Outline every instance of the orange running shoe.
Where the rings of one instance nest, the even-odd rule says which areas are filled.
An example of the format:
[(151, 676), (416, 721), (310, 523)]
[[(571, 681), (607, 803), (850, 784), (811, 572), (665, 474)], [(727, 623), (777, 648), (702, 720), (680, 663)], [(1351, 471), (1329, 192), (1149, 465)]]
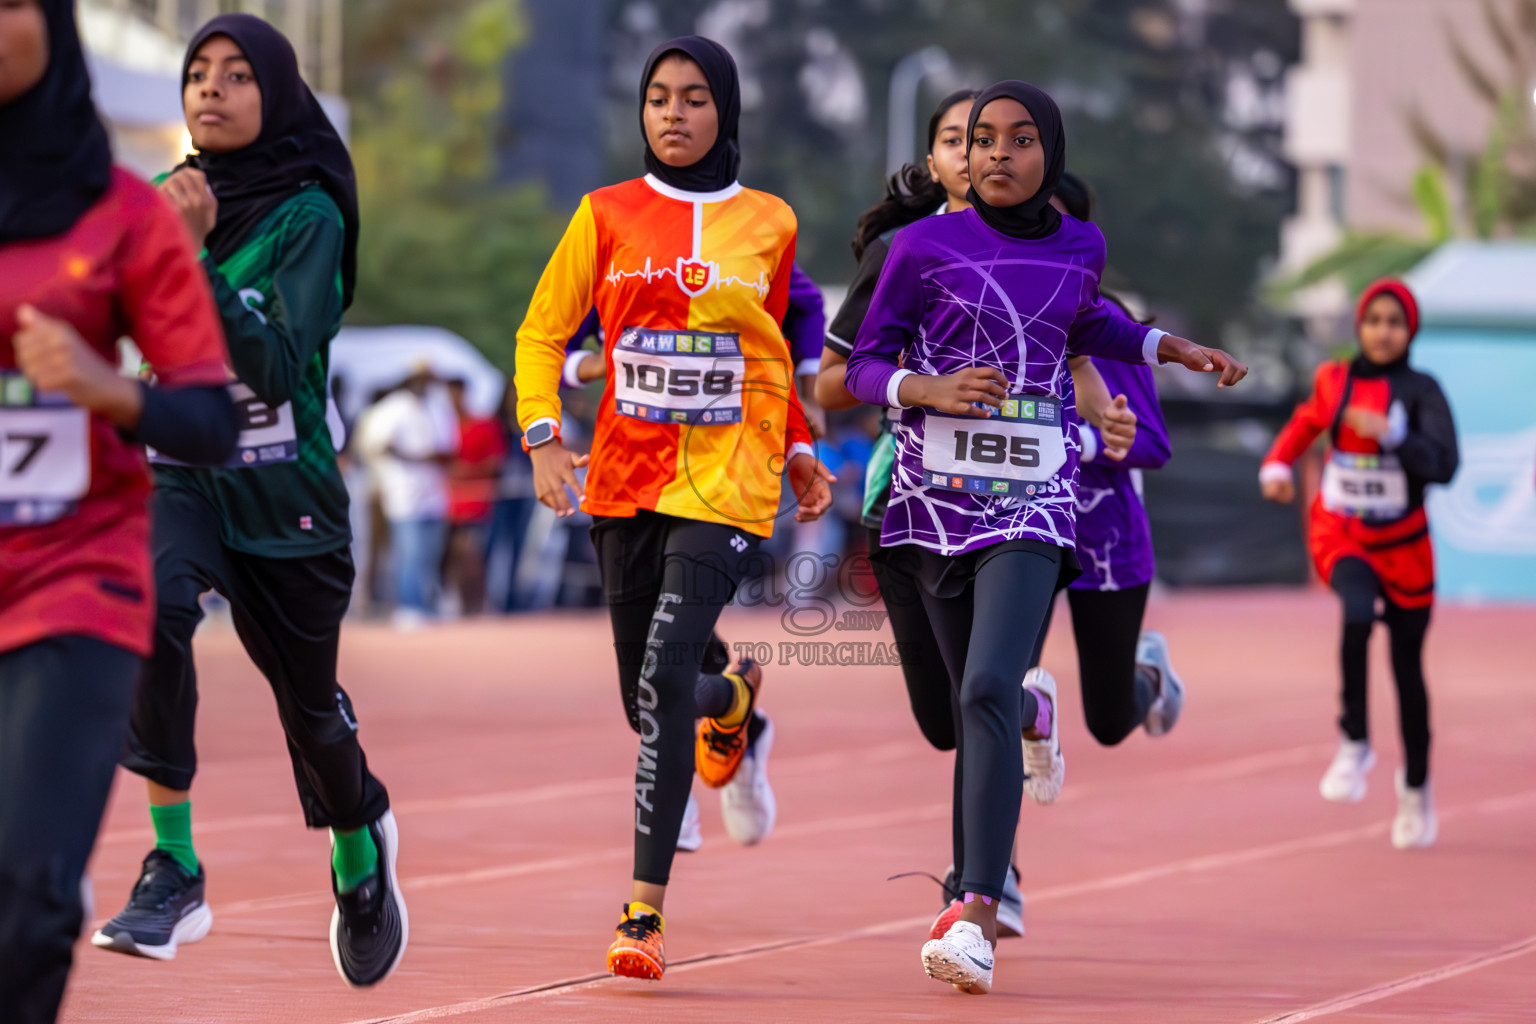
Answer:
[(607, 955), (607, 969), (611, 975), (648, 980), (659, 980), (663, 977), (665, 962), (663, 943), (664, 919), (658, 911), (643, 902), (633, 902), (623, 905), (624, 916), (616, 931), (616, 938), (609, 948)]
[(762, 682), (762, 669), (753, 659), (743, 659), (733, 672), (723, 673), (729, 678), (737, 678), (744, 682), (748, 690), (748, 707), (739, 725), (732, 727), (723, 726), (718, 719), (706, 718), (699, 723), (696, 739), (696, 769), (701, 780), (710, 788), (722, 788), (732, 781), (746, 752), (756, 699)]

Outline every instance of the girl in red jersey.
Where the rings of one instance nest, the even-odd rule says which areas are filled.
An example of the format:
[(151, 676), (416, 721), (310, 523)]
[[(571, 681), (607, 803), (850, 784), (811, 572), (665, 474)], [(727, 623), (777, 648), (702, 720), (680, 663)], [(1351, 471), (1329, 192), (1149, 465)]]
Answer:
[[(95, 112), (70, 0), (0, 1), (0, 325), (0, 1017), (25, 1024), (55, 1020), (82, 921), (81, 879), (99, 824), (127, 725), (129, 704), (141, 657), (149, 651), (152, 610), (147, 503), (151, 485), (140, 447), (145, 442), (195, 464), (221, 461), (234, 449), (236, 412), (224, 388), (226, 352), (208, 287), (181, 221), (149, 186), (112, 167), (108, 138)], [(157, 388), (119, 375), (114, 367), (117, 338), (131, 334), (158, 376)]]
[(1396, 776), (1399, 807), (1392, 829), (1392, 844), (1400, 849), (1432, 845), (1438, 831), (1428, 778), (1430, 732), (1421, 654), (1434, 600), (1434, 561), (1424, 504), (1426, 485), (1449, 483), (1459, 463), (1455, 427), (1446, 399), (1434, 378), (1409, 367), (1408, 350), (1420, 322), (1414, 296), (1402, 282), (1385, 278), (1373, 284), (1362, 295), (1355, 318), (1361, 352), (1353, 359), (1330, 362), (1317, 369), (1313, 395), (1299, 406), (1272, 446), (1259, 475), (1265, 498), (1280, 502), (1295, 500), (1290, 466), (1323, 431), (1328, 433), (1329, 451), (1320, 491), (1310, 510), (1309, 545), (1317, 573), (1338, 593), (1343, 604), (1341, 747), (1319, 785), (1324, 798), (1348, 803), (1363, 799), (1375, 757), (1370, 745), (1366, 712), (1368, 643), (1381, 598), (1398, 694), (1406, 766)]

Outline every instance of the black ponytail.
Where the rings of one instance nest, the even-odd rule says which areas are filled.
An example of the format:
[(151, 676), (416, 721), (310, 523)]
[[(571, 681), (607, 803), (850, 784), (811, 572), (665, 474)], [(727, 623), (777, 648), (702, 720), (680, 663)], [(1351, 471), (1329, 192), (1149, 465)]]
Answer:
[[(947, 193), (926, 168), (912, 163), (906, 163), (886, 181), (884, 197), (860, 216), (852, 243), (854, 257), (860, 261), (867, 246), (882, 235), (932, 214), (947, 200)], [(972, 89), (962, 89), (951, 93), (942, 99), (930, 117), (927, 135), (927, 151), (932, 152), (943, 115), (958, 103), (974, 100), (980, 91)]]

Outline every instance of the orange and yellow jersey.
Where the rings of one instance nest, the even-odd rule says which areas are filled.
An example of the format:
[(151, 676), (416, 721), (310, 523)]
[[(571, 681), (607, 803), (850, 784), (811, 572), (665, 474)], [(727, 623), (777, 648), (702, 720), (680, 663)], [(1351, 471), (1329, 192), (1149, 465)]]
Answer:
[(649, 175), (605, 188), (585, 196), (543, 273), (516, 341), (517, 414), (523, 429), (560, 416), (559, 389), (567, 342), (594, 306), (604, 328), (607, 377), (594, 435), (582, 509), (597, 516), (631, 516), (642, 509), (684, 518), (725, 524), (769, 537), (780, 504), (780, 481), (786, 455), (809, 448), (812, 438), (794, 388), (794, 363), (781, 331), (795, 249), (796, 221), (792, 210), (779, 198), (738, 185), (708, 195), (677, 190)]

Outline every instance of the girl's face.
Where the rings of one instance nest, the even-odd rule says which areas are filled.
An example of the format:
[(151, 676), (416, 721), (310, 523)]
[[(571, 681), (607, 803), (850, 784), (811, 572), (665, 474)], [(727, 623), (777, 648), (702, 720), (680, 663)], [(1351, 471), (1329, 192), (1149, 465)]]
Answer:
[(226, 36), (213, 36), (198, 49), (189, 66), (183, 96), (183, 103), (188, 131), (194, 146), (200, 152), (224, 153), (241, 149), (254, 143), (260, 134), (262, 125), (261, 91), (250, 63), (235, 42)]
[(8, 105), (28, 92), (41, 81), (48, 67), (49, 55), (46, 18), (37, 0), (0, 0), (0, 106)]
[(1362, 352), (1372, 364), (1385, 365), (1395, 362), (1405, 354), (1411, 341), (1406, 313), (1398, 299), (1383, 293), (1369, 303), (1358, 327), (1358, 336)]
[(698, 64), (685, 56), (672, 54), (658, 62), (647, 88), (643, 119), (648, 144), (659, 160), (671, 167), (686, 167), (698, 163), (715, 143), (719, 128), (719, 113), (705, 75)]
[(933, 180), (944, 188), (951, 202), (964, 202), (970, 183), (969, 169), (966, 155), (965, 134), (973, 102), (964, 99), (943, 112), (933, 146), (927, 158), (927, 165)]
[(1039, 131), (1028, 110), (1015, 99), (1004, 97), (989, 102), (979, 115), (971, 145), (969, 167), (971, 185), (988, 205), (998, 207), (1015, 206), (1032, 198), (1040, 189), (1045, 173), (1044, 151), (1039, 140)]

